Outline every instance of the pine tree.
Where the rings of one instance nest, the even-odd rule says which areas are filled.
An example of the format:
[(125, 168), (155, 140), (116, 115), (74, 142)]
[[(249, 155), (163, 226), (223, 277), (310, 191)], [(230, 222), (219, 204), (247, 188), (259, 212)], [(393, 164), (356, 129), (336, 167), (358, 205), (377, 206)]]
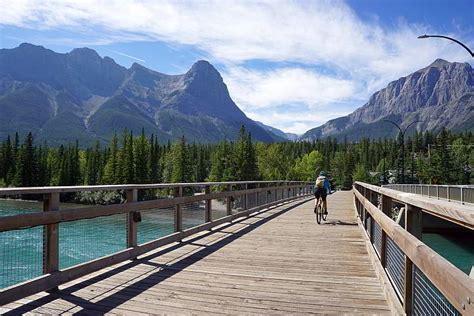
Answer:
[(149, 177), (151, 183), (159, 183), (161, 178), (160, 171), (160, 157), (161, 153), (159, 144), (158, 143), (158, 139), (156, 138), (152, 135), (150, 140), (149, 163), (149, 167), (150, 173)]
[(30, 132), (25, 139), (25, 140), (18, 153), (18, 157), (17, 162), (16, 171), (15, 186), (30, 187), (35, 186), (37, 182), (38, 166), (37, 157), (34, 146), (32, 133)]
[(173, 145), (170, 154), (171, 164), (172, 168), (171, 173), (171, 177), (170, 179), (172, 183), (183, 183), (192, 181), (192, 169), (190, 165), (190, 160), (189, 151), (186, 145), (185, 139), (183, 135), (180, 141)]
[(148, 141), (145, 135), (144, 129), (142, 129), (141, 135), (137, 138), (134, 144), (134, 152), (133, 156), (134, 158), (135, 174), (134, 178), (137, 183), (149, 183), (149, 174), (148, 170), (149, 166), (149, 155), (150, 146)]
[(110, 143), (110, 152), (106, 163), (104, 169), (104, 183), (109, 184), (120, 184), (119, 161), (119, 157), (118, 138), (115, 132)]

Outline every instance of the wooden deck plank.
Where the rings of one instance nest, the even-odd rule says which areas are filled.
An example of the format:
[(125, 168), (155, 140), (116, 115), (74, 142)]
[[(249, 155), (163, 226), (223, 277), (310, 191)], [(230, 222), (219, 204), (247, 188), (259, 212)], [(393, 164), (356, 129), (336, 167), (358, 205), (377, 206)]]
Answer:
[(190, 237), (182, 242), (163, 247), (141, 257), (137, 260), (110, 267), (62, 286), (59, 292), (50, 294), (41, 293), (5, 306), (2, 311), (38, 313), (121, 314), (149, 313), (180, 314), (305, 314), (320, 313), (391, 314), (389, 307), (368, 255), (361, 228), (357, 226), (350, 192), (339, 192), (329, 197), (329, 220), (323, 225), (316, 225), (313, 210), (313, 202), (293, 202), (216, 229), (211, 233), (203, 232)]

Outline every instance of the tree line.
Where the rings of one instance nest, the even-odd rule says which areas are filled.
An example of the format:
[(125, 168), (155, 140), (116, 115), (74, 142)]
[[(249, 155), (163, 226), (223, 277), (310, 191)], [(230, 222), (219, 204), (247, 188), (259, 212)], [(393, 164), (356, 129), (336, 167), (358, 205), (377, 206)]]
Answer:
[[(335, 187), (350, 188), (354, 181), (377, 183), (400, 180), (401, 160), (401, 138), (377, 140), (364, 139), (355, 143), (329, 138), (310, 142), (254, 143), (250, 135), (243, 126), (236, 141), (222, 141), (216, 144), (190, 144), (183, 138), (173, 143), (162, 144), (154, 135), (148, 137), (143, 130), (135, 137), (131, 131), (125, 130), (120, 136), (114, 135), (106, 147), (98, 142), (90, 148), (81, 148), (79, 143), (50, 148), (46, 143), (36, 144), (30, 132), (22, 141), (17, 134), (8, 137), (0, 143), (0, 187), (15, 186), (85, 185), (108, 184), (198, 182), (211, 181), (286, 180), (314, 181), (320, 170), (328, 171)], [(474, 164), (474, 155), (472, 148), (474, 137), (471, 132), (456, 134), (443, 129), (437, 135), (430, 132), (416, 133), (405, 140), (405, 183), (468, 184), (472, 181), (470, 169)]]

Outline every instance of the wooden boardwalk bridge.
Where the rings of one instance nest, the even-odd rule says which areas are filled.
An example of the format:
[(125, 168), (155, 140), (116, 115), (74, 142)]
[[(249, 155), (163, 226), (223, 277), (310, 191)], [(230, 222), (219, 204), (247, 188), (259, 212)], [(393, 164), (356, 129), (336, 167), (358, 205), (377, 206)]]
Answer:
[[(137, 209), (174, 207), (176, 233), (142, 244), (137, 243), (137, 233), (140, 229), (140, 221), (133, 221), (132, 209), (125, 204), (67, 211), (59, 210), (53, 199), (45, 201), (45, 208), (50, 208), (60, 215), (30, 214), (29, 221), (50, 225), (45, 230), (46, 245), (57, 238), (51, 231), (62, 221), (88, 218), (92, 220), (99, 215), (128, 214), (128, 249), (93, 261), (61, 270), (57, 263), (60, 252), (53, 246), (45, 247), (45, 266), (53, 269), (38, 278), (0, 290), (0, 313), (13, 315), (18, 313), (53, 314), (300, 314), (416, 314), (416, 306), (420, 306), (423, 293), (417, 292), (416, 273), (418, 265), (436, 286), (441, 301), (455, 314), (471, 315), (473, 309), (470, 297), (474, 291), (473, 281), (455, 271), (439, 256), (428, 259), (430, 264), (439, 263), (448, 276), (441, 276), (447, 284), (439, 285), (439, 273), (432, 278), (431, 270), (406, 250), (406, 260), (401, 269), (403, 288), (398, 290), (397, 260), (392, 252), (394, 247), (404, 254), (409, 242), (393, 246), (387, 240), (398, 243), (402, 234), (396, 232), (374, 208), (376, 188), (356, 189), (356, 196), (352, 191), (338, 192), (328, 197), (329, 212), (328, 221), (321, 225), (316, 224), (310, 185), (298, 183), (285, 184), (247, 185), (240, 191), (231, 188), (224, 192), (212, 193), (207, 186), (203, 196), (184, 197), (183, 190), (178, 190), (174, 199), (137, 202), (137, 188), (128, 189), (128, 202)], [(185, 203), (202, 201), (205, 219), (202, 224), (187, 229), (183, 227)], [(0, 218), (0, 232), (26, 226), (22, 219), (10, 220)], [(212, 220), (214, 207), (219, 204), (219, 198), (226, 209), (227, 216)], [(69, 191), (59, 188), (57, 192), (46, 191), (51, 195)], [(450, 209), (443, 204), (442, 209), (449, 213)], [(146, 221), (146, 214), (142, 212), (141, 220)], [(414, 279), (407, 278), (407, 270)]]

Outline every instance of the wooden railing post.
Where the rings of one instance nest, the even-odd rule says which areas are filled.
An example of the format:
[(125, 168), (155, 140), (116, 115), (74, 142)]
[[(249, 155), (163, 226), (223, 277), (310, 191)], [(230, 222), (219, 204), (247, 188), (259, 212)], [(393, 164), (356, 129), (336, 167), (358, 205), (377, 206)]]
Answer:
[[(128, 213), (127, 214), (127, 248), (136, 247), (137, 245), (137, 224), (139, 221), (139, 212), (132, 211)], [(137, 202), (137, 189), (128, 189), (130, 190), (126, 190), (126, 203), (132, 203)]]
[[(391, 217), (392, 207), (392, 198), (389, 197), (385, 195), (381, 195), (381, 204), (382, 212), (386, 215), (390, 217)], [(386, 267), (386, 245), (387, 235), (385, 231), (381, 227), (382, 232), (381, 245), (381, 250), (380, 257), (381, 263), (384, 268)]]
[(422, 210), (409, 204), (405, 204), (405, 229), (411, 234), (420, 240), (422, 240)]
[[(175, 232), (183, 231), (182, 230), (182, 218), (181, 205), (179, 204), (177, 204), (174, 209), (174, 220)], [(174, 188), (174, 197), (181, 197), (183, 193), (183, 188), (181, 187), (176, 187), (178, 188)]]
[[(44, 226), (44, 230), (43, 263), (43, 273), (47, 274), (55, 272), (59, 270), (59, 224), (49, 224)], [(43, 212), (58, 211), (60, 207), (60, 198), (59, 193), (50, 193), (44, 195)], [(56, 287), (51, 290), (57, 289)]]
[[(212, 219), (211, 213), (212, 205), (212, 200), (208, 199), (206, 199), (205, 204), (206, 209), (205, 210), (205, 222), (210, 222)], [(205, 187), (205, 194), (209, 194), (211, 193), (210, 186), (208, 185), (206, 186)]]
[[(364, 229), (367, 230), (367, 215), (368, 213), (364, 206), (362, 210), (363, 216), (363, 221)], [(363, 196), (364, 194), (365, 199), (370, 201), (368, 197), (370, 191), (366, 188), (364, 186), (364, 191)]]
[[(226, 199), (226, 205), (227, 215), (232, 215), (232, 198), (231, 196), (227, 196)], [(228, 192), (231, 192), (232, 190), (232, 185), (228, 185), (227, 188)]]
[[(409, 204), (405, 204), (405, 229), (411, 234), (417, 238), (421, 240), (422, 238), (422, 210)], [(413, 293), (413, 264), (411, 260), (405, 255), (405, 275), (404, 308), (407, 315), (412, 315)]]

